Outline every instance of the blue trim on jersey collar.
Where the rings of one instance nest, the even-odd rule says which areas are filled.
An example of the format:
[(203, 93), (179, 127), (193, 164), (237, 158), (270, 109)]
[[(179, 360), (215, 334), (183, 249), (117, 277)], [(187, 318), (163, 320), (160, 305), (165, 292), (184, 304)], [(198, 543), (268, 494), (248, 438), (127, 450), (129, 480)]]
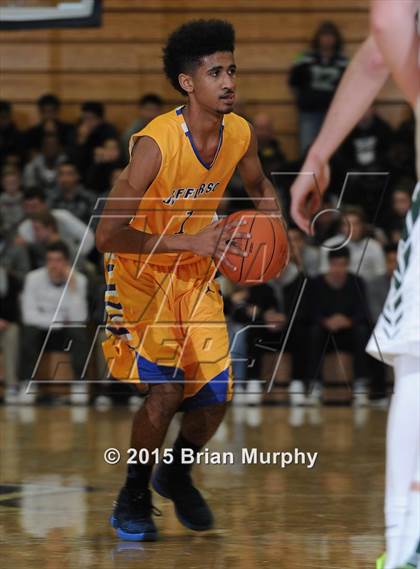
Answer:
[[(213, 166), (218, 156), (223, 140), (224, 120), (224, 116), (219, 129), (219, 140), (217, 148), (213, 159), (211, 163), (207, 163), (202, 159), (194, 142), (192, 135), (189, 130), (185, 120), (182, 123), (182, 127), (186, 135), (189, 140), (193, 150), (197, 158), (202, 165), (208, 170)], [(176, 112), (177, 116), (181, 116), (185, 105), (176, 108)]]

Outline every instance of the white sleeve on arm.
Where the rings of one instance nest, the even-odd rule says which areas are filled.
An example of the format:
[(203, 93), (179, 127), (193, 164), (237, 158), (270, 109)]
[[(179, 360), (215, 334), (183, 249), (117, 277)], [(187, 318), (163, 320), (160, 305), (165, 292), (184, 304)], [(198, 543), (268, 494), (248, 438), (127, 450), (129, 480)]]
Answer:
[(88, 317), (88, 308), (87, 295), (88, 281), (86, 276), (76, 271), (75, 271), (72, 278), (75, 280), (75, 286), (73, 290), (71, 286), (68, 286), (65, 295), (67, 298), (69, 321), (73, 322), (78, 322), (82, 323), (87, 321)]
[(22, 320), (25, 325), (35, 326), (44, 329), (48, 329), (51, 324), (51, 315), (44, 311), (40, 310), (39, 299), (37, 294), (40, 289), (40, 284), (38, 275), (34, 273), (29, 273), (25, 279), (23, 292), (21, 298)]
[(79, 246), (81, 255), (86, 256), (93, 249), (95, 242), (93, 231), (84, 223), (70, 212), (63, 209), (55, 209), (53, 212), (54, 216), (65, 231), (65, 235), (61, 235), (65, 239), (70, 239)]
[(34, 243), (35, 239), (34, 239), (32, 223), (30, 219), (24, 219), (18, 226), (17, 231), (19, 236), (27, 243)]

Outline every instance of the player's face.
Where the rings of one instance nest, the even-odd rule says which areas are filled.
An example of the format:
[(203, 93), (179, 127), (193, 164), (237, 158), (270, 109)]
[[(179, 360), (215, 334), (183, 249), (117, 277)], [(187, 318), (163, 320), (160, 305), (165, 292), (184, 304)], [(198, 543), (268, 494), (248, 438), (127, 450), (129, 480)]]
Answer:
[(198, 103), (222, 114), (230, 113), (233, 109), (235, 100), (236, 80), (236, 66), (234, 60), (233, 53), (229, 52), (217, 52), (213, 54), (202, 58), (201, 63), (192, 74), (193, 93)]

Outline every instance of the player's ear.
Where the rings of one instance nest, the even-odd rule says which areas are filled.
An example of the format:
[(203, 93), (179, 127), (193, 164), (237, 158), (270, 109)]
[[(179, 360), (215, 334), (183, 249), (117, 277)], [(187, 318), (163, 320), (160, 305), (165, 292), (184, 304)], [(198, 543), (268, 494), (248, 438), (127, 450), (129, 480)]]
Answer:
[(191, 75), (187, 75), (187, 74), (182, 73), (178, 75), (178, 80), (180, 85), (184, 91), (188, 93), (192, 93), (194, 89), (193, 86), (193, 81)]

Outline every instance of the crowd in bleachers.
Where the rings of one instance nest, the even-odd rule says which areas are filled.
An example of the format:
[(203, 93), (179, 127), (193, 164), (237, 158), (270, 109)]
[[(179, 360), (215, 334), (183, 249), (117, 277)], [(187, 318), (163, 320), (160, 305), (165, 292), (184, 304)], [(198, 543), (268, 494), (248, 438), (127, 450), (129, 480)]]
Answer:
[[(40, 350), (63, 351), (71, 342), (71, 360), (76, 377), (82, 377), (97, 325), (104, 324), (102, 260), (94, 245), (94, 232), (102, 198), (107, 195), (128, 160), (128, 138), (165, 109), (164, 101), (155, 93), (141, 98), (137, 117), (127, 117), (126, 131), (121, 132), (106, 119), (106, 107), (99, 101), (87, 101), (81, 105), (79, 119), (74, 123), (62, 121), (60, 99), (48, 93), (38, 99), (39, 122), (24, 131), (16, 124), (12, 102), (0, 100), (0, 348), (3, 353), (3, 371), (6, 401), (19, 401), (22, 382), (30, 378)], [(258, 379), (264, 352), (289, 353), (292, 361), (291, 379), (307, 386), (322, 384), (321, 360), (325, 352), (336, 350), (352, 353), (355, 391), (369, 389), (372, 400), (386, 397), (385, 368), (364, 354), (364, 347), (385, 298), (396, 262), (396, 249), (415, 182), (414, 119), (409, 110), (396, 130), (372, 107), (362, 119), (332, 160), (331, 185), (326, 193), (314, 236), (309, 239), (288, 220), (292, 260), (281, 279), (247, 289), (223, 280), (225, 310), (231, 335), (236, 380), (246, 383)], [(318, 131), (347, 63), (340, 33), (332, 23), (324, 23), (316, 33), (308, 51), (298, 56), (290, 71), (290, 86), (295, 94), (299, 120), (300, 158), (290, 161), (290, 152), (279, 144), (270, 115), (263, 113), (246, 117), (253, 123), (259, 143), (259, 153), (264, 170), (273, 180), (285, 212), (289, 212), (289, 190), (306, 152)], [(224, 215), (235, 210), (252, 207), (238, 177), (234, 175), (219, 213)], [(97, 380), (107, 375), (98, 348), (96, 361), (89, 373)], [(75, 260), (76, 267), (57, 315), (57, 306)], [(98, 397), (107, 397), (111, 392), (108, 385), (100, 383), (95, 392)], [(83, 402), (76, 385), (71, 394), (73, 402)], [(47, 333), (53, 320), (62, 324)], [(340, 200), (340, 214), (334, 209)]]
[[(105, 106), (98, 101), (88, 101), (81, 106), (79, 119), (75, 125), (61, 120), (61, 102), (54, 94), (44, 94), (37, 102), (39, 122), (24, 131), (15, 124), (12, 102), (0, 100), (0, 337), (3, 356), (3, 374), (5, 382), (5, 400), (30, 402), (37, 397), (36, 387), (26, 394), (26, 380), (31, 377), (41, 350), (62, 352), (71, 340), (70, 354), (75, 377), (81, 377), (92, 341), (92, 333), (84, 324), (104, 324), (102, 260), (95, 247), (94, 233), (102, 202), (99, 198), (106, 196), (127, 162), (127, 149), (129, 136), (162, 111), (162, 101), (158, 95), (146, 95), (140, 100), (138, 118), (122, 133), (105, 119)], [(90, 369), (91, 374), (105, 376), (103, 360)], [(82, 402), (83, 398), (76, 385), (71, 395), (73, 402)], [(76, 268), (66, 293), (62, 295), (74, 262)], [(50, 326), (53, 321), (57, 323), (51, 331)], [(99, 386), (98, 392), (108, 391)]]

